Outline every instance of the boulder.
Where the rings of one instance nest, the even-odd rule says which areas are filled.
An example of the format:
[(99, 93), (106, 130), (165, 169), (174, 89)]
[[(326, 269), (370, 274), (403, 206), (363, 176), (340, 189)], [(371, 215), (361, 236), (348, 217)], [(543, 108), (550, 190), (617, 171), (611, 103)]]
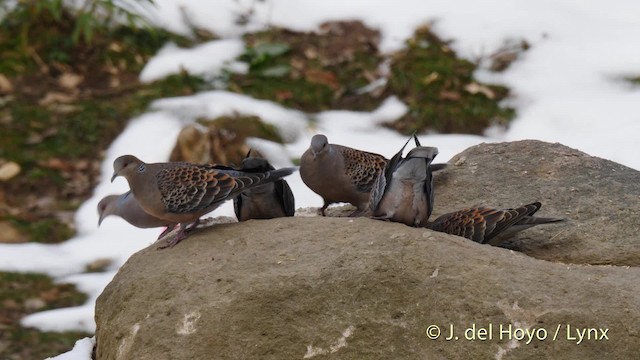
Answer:
[(640, 266), (640, 172), (611, 161), (592, 156), (562, 145), (530, 140), (512, 142), (484, 144), (471, 147), (449, 160), (450, 166), (434, 176), (435, 195), (434, 217), (444, 213), (475, 205), (484, 205), (497, 208), (509, 208), (536, 201), (542, 202), (542, 208), (536, 215), (554, 217), (565, 217), (568, 221), (560, 225), (537, 226), (520, 233), (506, 246), (535, 258), (568, 263)]
[(159, 251), (155, 244), (133, 255), (99, 297), (96, 306), (97, 359), (451, 359), (455, 358), (500, 359), (531, 359), (555, 357), (566, 359), (603, 358), (634, 358), (640, 351), (640, 268), (565, 264), (541, 260), (507, 249), (478, 244), (462, 238), (399, 224), (362, 218), (296, 217), (218, 225), (200, 230), (173, 248)]
[[(173, 248), (159, 251), (157, 243), (131, 256), (96, 301), (96, 359), (440, 359), (635, 358), (640, 351), (640, 249), (637, 232), (640, 221), (640, 174), (635, 170), (558, 145), (535, 141), (520, 142), (477, 145), (452, 158), (449, 167), (435, 176), (436, 196), (435, 216), (469, 206), (512, 207), (537, 200), (543, 203), (540, 216), (567, 217), (565, 223), (538, 226), (521, 232), (507, 244), (511, 249), (478, 244), (462, 238), (396, 223), (360, 218), (302, 216), (216, 225), (195, 231), (190, 237)], [(338, 215), (345, 211), (339, 208), (330, 213)]]

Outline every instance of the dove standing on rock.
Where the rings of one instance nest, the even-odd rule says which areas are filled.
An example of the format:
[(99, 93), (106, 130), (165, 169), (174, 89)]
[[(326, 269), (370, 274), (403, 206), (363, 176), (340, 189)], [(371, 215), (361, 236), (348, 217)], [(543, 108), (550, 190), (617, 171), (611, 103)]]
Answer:
[(433, 182), (431, 163), (438, 153), (438, 149), (434, 147), (422, 147), (414, 134), (416, 146), (407, 154), (406, 158), (402, 158), (402, 154), (410, 139), (404, 145), (389, 161), (384, 171), (380, 173), (371, 192), (369, 206), (372, 211), (373, 217), (379, 219), (385, 219), (406, 224), (410, 226), (425, 226), (432, 212), (434, 203)]
[[(295, 203), (294, 196), (288, 184), (284, 179), (251, 188), (241, 193), (233, 199), (235, 213), (239, 221), (245, 221), (251, 219), (268, 219), (281, 217), (294, 216), (295, 208)], [(250, 150), (246, 157), (242, 162), (242, 166), (239, 170), (247, 172), (265, 172), (274, 170), (274, 167), (255, 150)]]
[[(326, 135), (317, 134), (312, 138), (310, 147), (303, 154), (300, 161), (300, 174), (303, 181), (310, 189), (322, 197), (324, 201), (323, 207), (319, 211), (324, 217), (326, 208), (332, 203), (347, 202), (357, 207), (352, 216), (361, 215), (367, 212), (370, 192), (376, 180), (383, 171), (388, 161), (385, 157), (379, 154), (367, 152), (335, 144), (329, 144)], [(430, 168), (434, 171), (445, 168), (447, 164), (433, 164)]]
[(110, 195), (103, 198), (97, 205), (99, 216), (98, 227), (107, 216), (112, 215), (119, 216), (133, 226), (140, 228), (146, 228), (167, 227), (167, 229), (160, 234), (158, 239), (171, 232), (178, 223), (173, 223), (167, 220), (161, 219), (146, 213), (130, 191), (120, 195)]
[[(214, 210), (224, 202), (253, 187), (277, 180), (294, 172), (297, 168), (286, 168), (264, 172), (242, 172), (226, 166), (198, 164), (179, 162), (157, 163), (147, 164), (132, 155), (124, 155), (114, 161), (114, 173), (111, 180), (119, 176), (125, 177), (129, 184), (131, 191), (142, 208), (151, 215), (170, 222), (180, 224), (180, 229), (174, 238), (168, 241), (168, 246), (173, 246), (187, 237), (186, 232), (197, 225), (201, 216)], [(189, 229), (185, 226), (192, 223)]]
[(479, 243), (497, 246), (516, 233), (523, 230), (536, 225), (559, 222), (566, 220), (561, 218), (551, 218), (537, 217), (533, 216), (541, 207), (541, 202), (535, 202), (513, 209), (507, 209), (501, 210), (484, 207), (469, 208), (442, 215), (426, 226), (433, 230), (450, 234), (461, 236)]
[(323, 216), (327, 207), (332, 203), (347, 202), (357, 207), (357, 211), (351, 215), (355, 215), (365, 211), (371, 189), (378, 175), (385, 167), (387, 160), (381, 155), (334, 144), (329, 144), (326, 136), (318, 134), (313, 136), (310, 146), (301, 157), (300, 166), (300, 174), (303, 181), (309, 188), (323, 198), (324, 203), (320, 211)]

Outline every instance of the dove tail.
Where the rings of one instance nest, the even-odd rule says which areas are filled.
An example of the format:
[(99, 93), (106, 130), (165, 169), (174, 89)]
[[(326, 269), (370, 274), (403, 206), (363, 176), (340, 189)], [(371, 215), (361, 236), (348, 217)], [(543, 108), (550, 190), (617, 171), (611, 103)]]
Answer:
[(284, 168), (273, 170), (268, 172), (269, 175), (268, 178), (273, 180), (274, 181), (292, 174), (293, 173), (298, 170), (298, 167), (287, 167), (289, 168)]
[(534, 225), (551, 223), (567, 221), (566, 220), (565, 218), (551, 218), (541, 217), (529, 216), (525, 216), (524, 218), (517, 222), (516, 221), (516, 225)]

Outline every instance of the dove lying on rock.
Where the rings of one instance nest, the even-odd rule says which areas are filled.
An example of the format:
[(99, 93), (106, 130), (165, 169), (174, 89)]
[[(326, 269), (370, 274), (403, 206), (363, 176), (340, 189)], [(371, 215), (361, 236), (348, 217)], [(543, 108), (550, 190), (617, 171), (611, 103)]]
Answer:
[(454, 235), (458, 235), (482, 244), (488, 244), (498, 246), (505, 240), (514, 235), (515, 233), (536, 225), (559, 222), (566, 220), (561, 218), (552, 218), (536, 217), (532, 215), (539, 210), (541, 206), (541, 202), (536, 202), (513, 209), (505, 209), (501, 210), (484, 207), (479, 207), (464, 209), (454, 212), (442, 215), (426, 226), (430, 229)]
[(371, 193), (370, 206), (374, 218), (400, 222), (410, 226), (425, 227), (434, 230), (464, 237), (477, 242), (498, 245), (515, 233), (535, 225), (563, 221), (559, 218), (545, 218), (531, 216), (541, 207), (541, 203), (537, 202), (514, 209), (506, 209), (502, 210), (480, 207), (465, 209), (443, 215), (432, 222), (428, 220), (432, 212), (434, 204), (434, 195), (430, 163), (437, 154), (437, 148), (420, 146), (418, 139), (414, 136), (416, 147), (409, 152), (406, 158), (402, 158), (402, 153), (408, 142), (402, 148), (389, 162), (384, 171), (377, 180)]
[[(323, 198), (324, 203), (320, 211), (323, 216), (327, 207), (332, 203), (347, 202), (358, 208), (351, 216), (364, 214), (368, 209), (369, 198), (370, 192), (377, 178), (383, 171), (388, 161), (384, 156), (335, 144), (329, 144), (326, 136), (319, 134), (312, 137), (310, 146), (303, 154), (300, 161), (300, 174), (303, 181), (309, 188)], [(447, 166), (445, 164), (434, 164), (432, 170), (439, 170)]]
[[(268, 219), (281, 217), (294, 216), (295, 208), (295, 203), (294, 196), (291, 189), (286, 181), (282, 179), (277, 181), (254, 187), (244, 191), (234, 198), (234, 208), (238, 221), (245, 221), (251, 219)], [(275, 168), (255, 150), (250, 150), (246, 158), (242, 161), (242, 165), (239, 170), (247, 172), (267, 172)]]
[(119, 176), (125, 177), (129, 184), (131, 191), (144, 211), (155, 217), (180, 224), (180, 229), (174, 238), (168, 241), (168, 246), (173, 246), (187, 237), (186, 231), (196, 226), (201, 216), (212, 211), (226, 201), (253, 187), (275, 181), (294, 172), (297, 168), (286, 168), (262, 172), (247, 172), (239, 171), (229, 167), (217, 165), (196, 164), (181, 162), (155, 163), (147, 164), (132, 155), (124, 155), (114, 161), (114, 173), (111, 180)]
[(383, 172), (380, 173), (373, 187), (369, 201), (369, 205), (374, 218), (394, 221), (417, 227), (426, 225), (432, 212), (434, 203), (433, 182), (431, 163), (438, 153), (438, 149), (434, 147), (422, 147), (414, 134), (415, 147), (403, 159), (402, 154), (410, 139), (404, 145), (397, 154), (390, 159)]

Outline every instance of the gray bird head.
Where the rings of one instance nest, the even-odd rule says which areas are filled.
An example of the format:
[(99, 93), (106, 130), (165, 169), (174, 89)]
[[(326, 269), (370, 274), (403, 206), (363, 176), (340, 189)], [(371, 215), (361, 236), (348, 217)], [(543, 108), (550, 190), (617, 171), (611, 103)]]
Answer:
[(408, 153), (406, 158), (423, 158), (427, 159), (432, 160), (437, 156), (438, 152), (438, 147), (433, 147), (419, 146), (414, 148)]
[(127, 178), (135, 172), (140, 170), (144, 171), (144, 167), (145, 163), (136, 157), (132, 155), (124, 155), (117, 158), (113, 163), (114, 171), (111, 181), (112, 183), (117, 176), (123, 176)]
[(317, 156), (328, 148), (328, 140), (326, 136), (321, 134), (318, 134), (313, 136), (310, 147), (312, 153), (314, 157), (318, 157)]
[(99, 202), (97, 207), (99, 216), (98, 226), (100, 226), (102, 222), (107, 216), (115, 214), (116, 209), (118, 200), (120, 196), (116, 195), (110, 195), (105, 197)]

